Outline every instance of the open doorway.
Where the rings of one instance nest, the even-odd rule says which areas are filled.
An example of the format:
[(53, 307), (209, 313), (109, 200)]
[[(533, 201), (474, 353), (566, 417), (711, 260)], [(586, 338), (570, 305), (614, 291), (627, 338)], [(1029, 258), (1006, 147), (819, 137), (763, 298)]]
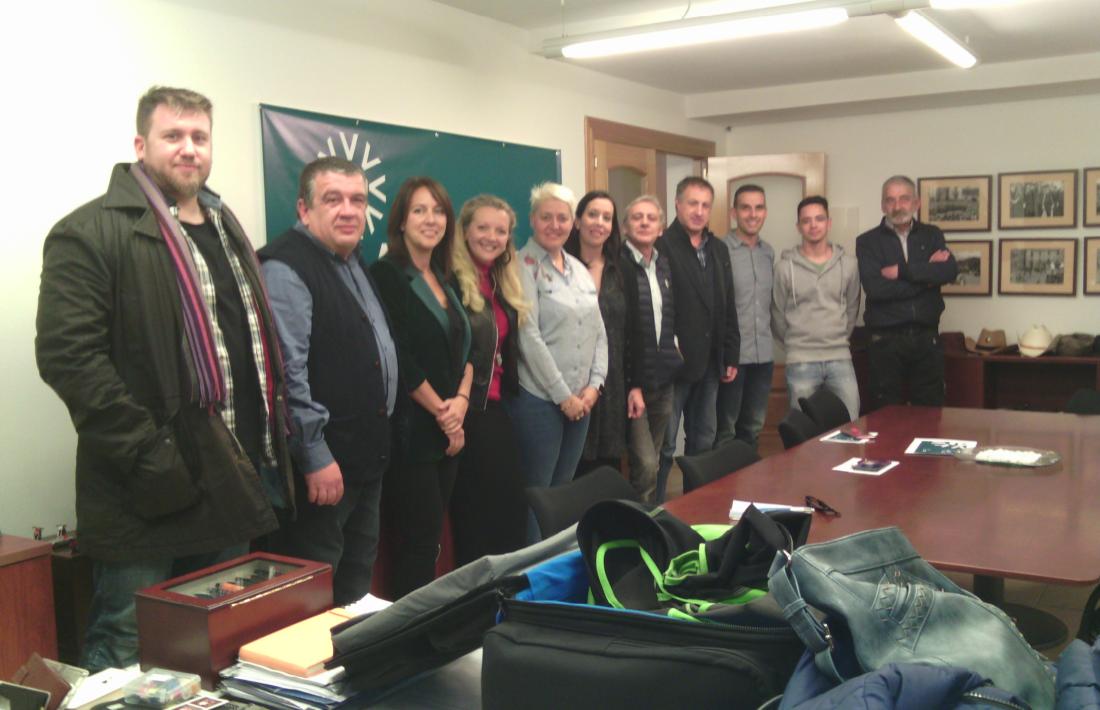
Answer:
[(586, 190), (607, 190), (620, 209), (636, 197), (643, 194), (656, 194), (668, 216), (676, 183), (687, 175), (705, 175), (707, 160), (716, 154), (715, 142), (589, 117), (585, 117), (586, 150)]

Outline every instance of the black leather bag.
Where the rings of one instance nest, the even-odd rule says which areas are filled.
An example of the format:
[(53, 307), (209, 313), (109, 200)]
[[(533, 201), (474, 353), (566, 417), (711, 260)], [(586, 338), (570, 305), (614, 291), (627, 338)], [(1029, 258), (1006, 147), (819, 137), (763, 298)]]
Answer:
[(737, 526), (690, 527), (667, 512), (626, 501), (609, 501), (593, 505), (577, 527), (581, 551), (548, 562), (528, 572), (529, 588), (502, 602), (501, 622), (486, 634), (483, 646), (482, 700), (484, 709), (596, 708), (689, 707), (755, 708), (783, 691), (803, 649), (773, 598), (764, 591), (768, 566), (777, 548), (786, 549), (806, 539), (809, 515), (797, 514), (784, 525), (752, 508)]
[[(741, 624), (709, 622), (652, 612), (618, 609), (585, 603), (588, 584), (584, 563), (578, 553), (571, 553), (528, 572), (529, 589), (501, 602), (501, 622), (486, 633), (483, 644), (482, 699), (483, 710), (561, 710), (636, 710), (640, 708), (712, 708), (753, 709), (781, 693), (804, 649), (769, 597), (754, 601), (751, 613), (747, 609)], [(559, 580), (551, 585), (542, 581), (542, 576)]]

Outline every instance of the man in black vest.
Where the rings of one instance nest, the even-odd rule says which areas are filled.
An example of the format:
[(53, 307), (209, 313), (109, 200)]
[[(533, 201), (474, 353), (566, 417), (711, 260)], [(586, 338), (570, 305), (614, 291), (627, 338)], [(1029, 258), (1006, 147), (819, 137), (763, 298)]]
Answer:
[(704, 178), (689, 176), (678, 183), (675, 202), (676, 218), (657, 242), (656, 248), (669, 258), (672, 290), (675, 301), (675, 333), (684, 361), (675, 381), (672, 412), (662, 450), (656, 490), (658, 503), (663, 501), (669, 472), (676, 447), (680, 418), (684, 416), (685, 454), (691, 455), (710, 450), (714, 446), (717, 422), (717, 399), (719, 384), (734, 381), (739, 363), (740, 338), (728, 248), (707, 229), (714, 193), (712, 186)]
[(272, 551), (333, 564), (335, 604), (344, 606), (369, 592), (379, 533), (379, 504), (383, 474), (389, 460), (390, 418), (394, 408), (398, 373), (396, 351), (385, 310), (358, 252), (366, 222), (367, 194), (364, 174), (353, 162), (326, 156), (307, 165), (300, 176), (297, 206), (298, 223), (259, 252), (286, 362), (292, 430), (289, 440), (299, 504), (297, 516), (272, 537)]

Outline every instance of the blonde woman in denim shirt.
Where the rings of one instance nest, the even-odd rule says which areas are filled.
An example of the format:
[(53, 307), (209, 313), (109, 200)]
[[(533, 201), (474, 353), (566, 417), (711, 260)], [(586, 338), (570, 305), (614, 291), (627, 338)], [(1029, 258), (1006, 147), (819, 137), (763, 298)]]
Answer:
[[(534, 235), (520, 251), (520, 273), (525, 299), (531, 306), (531, 313), (520, 327), (519, 393), (505, 402), (515, 430), (523, 471), (529, 487), (549, 487), (566, 483), (573, 478), (586, 438), (590, 414), (607, 374), (607, 338), (599, 308), (596, 287), (584, 264), (563, 250), (572, 226), (576, 200), (571, 190), (556, 183), (543, 183), (532, 189), (530, 222)], [(540, 538), (533, 516), (528, 522), (528, 539), (533, 542)]]

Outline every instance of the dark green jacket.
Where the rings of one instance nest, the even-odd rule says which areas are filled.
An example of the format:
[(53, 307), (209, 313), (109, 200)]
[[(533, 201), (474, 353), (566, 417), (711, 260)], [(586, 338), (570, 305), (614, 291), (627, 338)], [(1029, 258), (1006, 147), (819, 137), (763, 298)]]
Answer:
[(440, 429), (433, 415), (412, 400), (409, 394), (426, 380), (442, 399), (452, 398), (456, 393), (466, 365), (469, 360), (471, 333), (463, 306), (451, 287), (445, 283), (440, 273), (435, 274), (446, 293), (450, 308), (463, 319), (464, 333), (460, 361), (453, 361), (447, 331), (448, 315), (436, 300), (427, 283), (415, 269), (403, 267), (387, 256), (371, 265), (370, 270), (391, 319), (393, 335), (397, 346), (402, 394), (398, 399), (394, 419), (394, 457), (396, 461), (431, 462), (442, 460), (447, 446), (447, 438)]
[[(153, 213), (125, 163), (114, 167), (107, 193), (63, 218), (46, 237), (37, 318), (36, 356), (40, 374), (67, 405), (77, 432), (76, 491), (77, 524), (81, 548), (93, 558), (105, 560), (143, 560), (213, 551), (252, 539), (277, 527), (276, 519), (255, 470), (220, 417), (197, 406), (188, 373), (177, 279)], [(265, 300), (261, 308), (265, 337), (273, 356), (277, 417), (275, 453), (286, 496), (292, 495), (284, 426), (285, 388), (271, 317)], [(222, 206), (223, 221), (258, 298), (264, 298), (251, 249), (237, 220)], [(221, 205), (216, 195), (206, 192), (203, 202)]]

